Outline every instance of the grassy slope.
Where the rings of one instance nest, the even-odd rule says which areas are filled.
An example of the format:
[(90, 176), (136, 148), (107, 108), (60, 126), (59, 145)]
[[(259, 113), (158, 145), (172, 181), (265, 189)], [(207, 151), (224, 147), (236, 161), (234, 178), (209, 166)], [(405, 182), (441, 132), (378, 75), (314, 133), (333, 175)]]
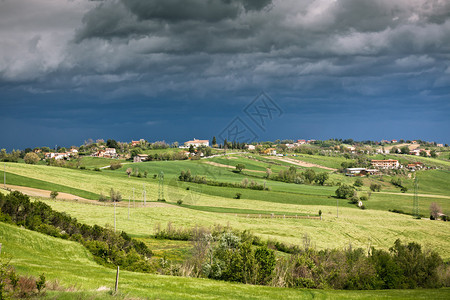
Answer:
[(80, 166), (84, 166), (84, 167), (92, 169), (96, 167), (98, 167), (98, 168), (107, 166), (114, 162), (126, 163), (127, 162), (123, 159), (114, 159), (98, 157), (93, 157), (83, 156), (85, 157), (81, 157), (81, 162)]
[[(450, 289), (431, 290), (355, 291), (302, 290), (265, 287), (229, 283), (209, 280), (136, 273), (121, 271), (119, 288), (122, 293), (134, 297), (141, 297), (163, 299), (196, 299), (200, 298), (229, 299), (273, 299), (277, 298), (292, 299), (332, 298), (359, 299), (373, 297), (379, 297), (395, 299), (430, 299), (448, 299), (450, 295)], [(13, 258), (12, 263), (20, 273), (36, 276), (44, 272), (48, 281), (57, 279), (65, 286), (75, 286), (81, 290), (92, 290), (102, 286), (113, 288), (115, 271), (98, 265), (94, 263), (90, 254), (79, 244), (50, 237), (13, 226), (0, 223), (0, 238), (3, 245), (2, 256), (7, 255)], [(78, 299), (87, 295), (91, 297), (102, 297), (107, 295), (103, 292), (97, 293), (92, 292), (84, 293), (58, 292), (49, 294), (49, 297), (54, 297), (69, 299)]]
[[(336, 220), (336, 207), (331, 207), (286, 205), (247, 200), (232, 200), (224, 205), (220, 199), (212, 200), (216, 206), (232, 207), (238, 205), (242, 208), (271, 210), (290, 211), (305, 214), (317, 215), (318, 209), (323, 209), (323, 220), (301, 219), (270, 219), (248, 218), (231, 214), (208, 212), (174, 206), (164, 207), (137, 207), (131, 210), (131, 220), (127, 219), (128, 209), (124, 207), (117, 207), (117, 228), (138, 237), (147, 237), (154, 232), (155, 225), (160, 224), (164, 228), (169, 221), (176, 227), (211, 226), (215, 225), (228, 226), (242, 230), (247, 229), (266, 239), (274, 239), (291, 244), (301, 245), (304, 233), (308, 234), (318, 249), (347, 247), (350, 242), (355, 247), (367, 248), (369, 244), (379, 248), (387, 249), (392, 246), (395, 240), (399, 238), (405, 241), (415, 241), (436, 250), (446, 259), (450, 259), (448, 232), (450, 228), (450, 222), (435, 222), (428, 220), (415, 220), (409, 216), (374, 210), (363, 210), (339, 207), (339, 218)], [(66, 212), (75, 217), (83, 223), (104, 225), (113, 223), (113, 208), (71, 202), (49, 201), (47, 203), (57, 210)], [(198, 200), (199, 205), (204, 202)]]

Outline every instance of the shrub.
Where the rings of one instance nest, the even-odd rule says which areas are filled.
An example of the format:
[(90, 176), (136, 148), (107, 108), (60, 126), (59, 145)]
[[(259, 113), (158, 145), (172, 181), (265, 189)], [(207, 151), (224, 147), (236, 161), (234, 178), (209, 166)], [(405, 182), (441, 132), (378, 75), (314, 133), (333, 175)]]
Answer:
[(380, 192), (381, 190), (381, 184), (374, 183), (373, 182), (370, 186), (371, 191), (376, 192)]
[(39, 156), (35, 153), (34, 152), (30, 152), (25, 155), (24, 160), (26, 164), (35, 164), (40, 160)]
[(234, 199), (241, 199), (242, 194), (238, 192), (237, 194), (236, 192)]
[(245, 165), (240, 163), (236, 165), (236, 171), (238, 172), (242, 172), (243, 169), (245, 169)]
[(81, 171), (82, 170), (85, 170), (87, 168), (84, 166), (80, 166)]
[(36, 287), (39, 293), (46, 287), (46, 282), (45, 275), (43, 274), (41, 274), (38, 281), (36, 281)]
[(96, 168), (95, 166), (94, 171), (101, 172), (101, 169), (97, 167)]
[(105, 202), (108, 201), (107, 197), (102, 193), (100, 193), (99, 198), (100, 203), (101, 202)]
[(345, 199), (351, 197), (354, 193), (354, 188), (348, 185), (344, 184), (342, 184), (335, 192), (335, 193), (338, 198)]
[(119, 162), (112, 162), (110, 165), (110, 169), (113, 170), (119, 169), (122, 168), (122, 164)]
[(364, 195), (360, 197), (360, 200), (363, 201), (367, 201), (368, 199), (368, 197)]
[(111, 187), (110, 193), (110, 197), (112, 202), (119, 202), (123, 199), (122, 198), (120, 191), (116, 191), (112, 188)]
[(57, 197), (59, 193), (56, 191), (51, 191), (50, 196), (51, 199), (56, 199), (56, 197)]
[(408, 188), (404, 186), (401, 187), (401, 192), (404, 193), (408, 191)]
[(177, 204), (180, 205), (182, 205), (183, 201), (181, 200), (177, 200)]
[(363, 185), (363, 181), (359, 178), (357, 178), (354, 183), (353, 185), (356, 187), (362, 187)]

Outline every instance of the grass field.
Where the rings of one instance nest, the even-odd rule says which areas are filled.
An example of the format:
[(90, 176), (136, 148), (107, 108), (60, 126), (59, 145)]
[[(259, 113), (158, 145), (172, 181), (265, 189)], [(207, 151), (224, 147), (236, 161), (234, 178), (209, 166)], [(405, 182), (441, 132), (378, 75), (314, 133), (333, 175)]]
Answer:
[[(0, 241), (3, 245), (1, 255), (12, 257), (11, 262), (21, 274), (25, 274), (37, 276), (44, 272), (48, 281), (58, 280), (65, 287), (75, 287), (78, 292), (49, 292), (46, 298), (71, 299), (97, 298), (96, 299), (110, 298), (107, 292), (93, 292), (100, 287), (112, 288), (114, 284), (115, 270), (100, 266), (94, 262), (90, 253), (77, 243), (49, 237), (14, 226), (0, 223)], [(120, 275), (119, 290), (123, 296), (156, 299), (196, 299), (200, 298), (209, 299), (314, 299), (358, 299), (375, 298), (398, 299), (448, 299), (450, 295), (450, 289), (428, 290), (399, 290), (365, 291), (304, 290), (281, 288), (266, 287), (229, 283), (209, 280), (136, 273), (121, 271)]]
[[(224, 203), (218, 198), (210, 201), (218, 207), (239, 207), (239, 209), (253, 209), (257, 207), (261, 210), (276, 212), (283, 211), (301, 215), (317, 215), (318, 209), (323, 209), (323, 220), (305, 219), (266, 219), (252, 218), (226, 213), (195, 210), (174, 205), (165, 207), (137, 207), (131, 209), (131, 217), (128, 221), (128, 207), (117, 207), (117, 228), (123, 230), (136, 237), (146, 238), (155, 232), (155, 227), (159, 224), (164, 228), (169, 221), (176, 227), (188, 227), (201, 226), (208, 227), (216, 225), (227, 226), (241, 230), (249, 230), (265, 239), (273, 239), (290, 244), (302, 245), (304, 233), (311, 237), (313, 243), (318, 249), (333, 248), (344, 248), (351, 244), (355, 247), (366, 248), (370, 245), (380, 248), (387, 249), (392, 246), (395, 240), (399, 238), (405, 241), (415, 241), (438, 252), (445, 259), (450, 259), (450, 243), (449, 234), (450, 224), (446, 222), (435, 222), (428, 220), (416, 220), (409, 216), (374, 210), (363, 210), (339, 207), (339, 218), (336, 218), (336, 207), (323, 207), (312, 205), (299, 206), (287, 204), (269, 203), (253, 200), (242, 201), (234, 199)], [(59, 211), (64, 211), (75, 217), (84, 224), (113, 225), (113, 207), (106, 207), (79, 203), (47, 200), (46, 203)]]

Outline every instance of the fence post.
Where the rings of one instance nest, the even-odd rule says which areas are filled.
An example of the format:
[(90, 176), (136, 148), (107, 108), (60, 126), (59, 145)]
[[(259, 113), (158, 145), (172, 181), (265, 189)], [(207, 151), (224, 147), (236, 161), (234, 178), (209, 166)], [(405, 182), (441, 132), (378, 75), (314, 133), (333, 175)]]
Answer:
[(115, 285), (115, 294), (116, 294), (118, 290), (119, 276), (119, 266), (117, 266), (116, 278)]

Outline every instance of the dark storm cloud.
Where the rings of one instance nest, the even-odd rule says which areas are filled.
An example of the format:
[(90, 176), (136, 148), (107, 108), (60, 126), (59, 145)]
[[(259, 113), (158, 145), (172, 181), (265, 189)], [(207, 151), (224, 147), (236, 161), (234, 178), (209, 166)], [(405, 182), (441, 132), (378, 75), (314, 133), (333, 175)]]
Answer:
[(0, 85), (2, 100), (14, 102), (16, 90), (40, 101), (44, 98), (60, 104), (74, 101), (80, 105), (90, 105), (93, 101), (101, 107), (138, 99), (137, 107), (155, 108), (155, 103), (165, 102), (159, 113), (179, 107), (188, 115), (206, 113), (201, 110), (211, 104), (217, 112), (239, 109), (260, 90), (265, 90), (296, 115), (305, 105), (311, 112), (323, 111), (321, 119), (356, 107), (361, 114), (375, 107), (396, 107), (406, 112), (408, 101), (414, 102), (418, 111), (432, 108), (435, 117), (449, 111), (448, 102), (450, 95), (450, 2), (443, 0), (226, 0), (168, 0), (162, 1), (114, 0), (102, 1), (0, 0)]

